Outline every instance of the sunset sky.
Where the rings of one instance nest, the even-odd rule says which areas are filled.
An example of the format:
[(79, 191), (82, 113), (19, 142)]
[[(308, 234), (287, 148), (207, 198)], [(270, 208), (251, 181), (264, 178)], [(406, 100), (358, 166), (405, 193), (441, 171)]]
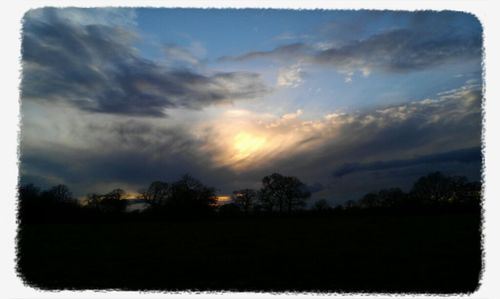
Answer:
[(368, 192), (390, 187), (399, 187), (406, 191), (417, 178), (435, 170), (451, 175), (465, 175), (471, 180), (479, 180), (481, 175), (482, 27), (473, 15), (458, 12), (334, 11), (330, 10), (126, 9), (46, 9), (29, 10), (24, 19), (22, 51), (20, 183), (33, 183), (44, 188), (64, 183), (78, 196), (120, 188), (133, 193), (156, 180), (172, 181), (187, 173), (216, 188), (221, 196), (242, 188), (259, 188), (261, 178), (274, 172), (296, 176), (309, 186), (314, 199), (325, 198), (333, 204), (357, 198)]

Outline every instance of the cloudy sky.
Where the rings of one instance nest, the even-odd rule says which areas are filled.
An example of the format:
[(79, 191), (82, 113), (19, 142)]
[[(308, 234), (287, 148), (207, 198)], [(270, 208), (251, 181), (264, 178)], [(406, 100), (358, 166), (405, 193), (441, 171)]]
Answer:
[(481, 172), (482, 27), (473, 15), (456, 12), (425, 12), (290, 10), (99, 9), (45, 9), (30, 10), (24, 17), (22, 50), (20, 183), (33, 183), (45, 188), (62, 183), (68, 185), (76, 196), (122, 188), (133, 193), (155, 180), (173, 181), (186, 172), (216, 188), (221, 196), (240, 188), (259, 188), (261, 177), (275, 172), (296, 176), (311, 187), (314, 199), (324, 198), (333, 203), (340, 203), (382, 188), (399, 187), (407, 190), (418, 177), (433, 171), (441, 171), (450, 175), (465, 175), (471, 180), (479, 180)]

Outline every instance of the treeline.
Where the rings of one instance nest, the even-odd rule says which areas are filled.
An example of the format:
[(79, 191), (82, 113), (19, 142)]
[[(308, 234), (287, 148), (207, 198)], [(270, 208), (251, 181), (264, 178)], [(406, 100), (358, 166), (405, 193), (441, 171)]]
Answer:
[(127, 212), (127, 208), (132, 201), (126, 198), (126, 192), (121, 189), (115, 189), (105, 194), (92, 193), (87, 195), (82, 201), (73, 197), (67, 186), (59, 185), (43, 191), (32, 183), (19, 187), (19, 210), (18, 217), (21, 223), (73, 221), (82, 222), (128, 220), (149, 218), (156, 220), (165, 217), (179, 218), (184, 217), (209, 216), (215, 212), (216, 194), (215, 189), (204, 185), (198, 180), (186, 174), (174, 183), (154, 182), (147, 188), (142, 190), (138, 199), (143, 201), (148, 206), (142, 213), (136, 212)]
[(213, 217), (241, 217), (253, 215), (280, 215), (303, 214), (313, 215), (345, 212), (390, 210), (398, 211), (447, 210), (479, 210), (481, 195), (481, 184), (477, 182), (468, 182), (465, 177), (449, 176), (436, 172), (420, 178), (414, 184), (411, 190), (407, 193), (398, 188), (385, 189), (367, 194), (357, 201), (349, 201), (344, 204), (333, 207), (324, 199), (315, 202), (308, 210), (304, 209), (311, 195), (306, 185), (297, 178), (276, 173), (263, 177), (261, 189), (242, 189), (233, 191), (230, 203), (221, 205), (217, 203), (216, 189), (205, 185), (193, 177), (185, 175), (175, 182), (156, 181), (140, 191), (138, 199), (147, 206), (140, 212), (127, 212), (127, 206), (131, 201), (125, 198), (126, 194), (123, 189), (116, 189), (104, 194), (90, 193), (82, 202), (75, 199), (65, 185), (58, 185), (44, 191), (32, 184), (19, 186), (19, 220), (23, 223), (74, 221), (86, 222), (93, 221), (186, 219)]
[(268, 214), (289, 215), (303, 209), (306, 205), (311, 193), (306, 185), (297, 178), (292, 176), (286, 176), (276, 173), (262, 178), (262, 186), (259, 190), (247, 189), (235, 190), (232, 194), (232, 202), (228, 204), (224, 205), (219, 208), (219, 214), (223, 215), (246, 214), (244, 215), (266, 213)]
[(460, 176), (447, 176), (439, 172), (434, 172), (419, 178), (413, 185), (409, 192), (404, 192), (399, 188), (382, 189), (377, 192), (371, 192), (366, 194), (356, 201), (350, 200), (343, 204), (333, 208), (329, 206), (326, 200), (319, 200), (314, 204), (312, 209), (321, 212), (334, 211), (358, 211), (362, 210), (369, 211), (425, 211), (480, 211), (482, 188), (481, 182), (469, 182), (466, 177)]
[(299, 182), (294, 185), (295, 178), (285, 177), (278, 174), (274, 174), (263, 179), (263, 186), (260, 190), (246, 189), (234, 191), (232, 197), (232, 203), (220, 207), (219, 212), (226, 215), (249, 214), (258, 214), (271, 211), (280, 214), (290, 214), (294, 212), (302, 215), (307, 214), (354, 213), (360, 212), (367, 213), (406, 212), (431, 212), (480, 211), (481, 195), (482, 187), (480, 182), (469, 182), (465, 176), (447, 176), (439, 172), (433, 172), (418, 179), (413, 185), (409, 192), (404, 192), (399, 188), (382, 189), (376, 192), (367, 193), (358, 200), (350, 200), (343, 204), (332, 207), (326, 199), (316, 200), (307, 211), (302, 209), (310, 195), (305, 185)]
[(280, 214), (291, 213), (296, 210), (305, 207), (306, 201), (311, 194), (308, 190), (306, 185), (297, 178), (292, 176), (285, 176), (275, 173), (262, 178), (262, 186), (260, 190), (248, 189), (237, 190), (232, 193), (232, 202), (218, 207), (215, 206), (216, 202), (215, 189), (207, 187), (197, 180), (187, 175), (183, 177), (179, 181), (172, 183), (158, 181), (153, 183), (146, 189), (140, 191), (140, 198), (149, 204), (147, 211), (154, 211), (164, 213), (172, 212), (179, 213), (206, 212), (207, 209), (216, 209), (219, 213), (240, 212), (247, 214), (255, 212), (267, 212)]
[[(216, 189), (205, 185), (201, 182), (189, 175), (182, 176), (179, 180), (172, 182), (156, 181), (140, 191), (137, 200), (130, 200), (125, 198), (126, 194), (123, 189), (116, 189), (104, 194), (90, 193), (81, 201), (75, 199), (66, 185), (59, 185), (44, 191), (32, 184), (20, 186), (19, 191), (19, 219), (23, 222), (85, 221), (114, 221), (118, 219), (141, 219), (152, 220), (201, 218), (206, 217), (264, 213), (273, 214), (289, 214), (305, 207), (306, 201), (311, 195), (305, 184), (295, 177), (275, 173), (262, 178), (262, 188), (258, 191), (251, 189), (244, 189), (233, 192), (232, 203), (221, 205), (217, 200)], [(127, 212), (127, 205), (138, 200), (146, 206), (141, 212)]]

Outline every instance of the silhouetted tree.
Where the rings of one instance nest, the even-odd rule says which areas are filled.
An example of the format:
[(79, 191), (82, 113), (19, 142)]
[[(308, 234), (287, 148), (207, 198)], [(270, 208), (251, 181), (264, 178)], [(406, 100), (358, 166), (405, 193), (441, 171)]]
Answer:
[(72, 198), (71, 193), (66, 185), (58, 185), (41, 192), (40, 189), (32, 184), (19, 187), (19, 216), (21, 221), (28, 222), (39, 222), (67, 220), (73, 218), (79, 213), (80, 208), (76, 200)]
[(455, 201), (466, 184), (468, 180), (464, 177), (454, 177), (446, 176), (439, 172), (435, 172), (420, 178), (414, 184), (410, 194), (413, 199), (418, 200), (423, 204), (438, 204), (449, 203)]
[(299, 180), (298, 178), (294, 177), (288, 177), (287, 180), (287, 184), (286, 184), (288, 192), (287, 191), (288, 196), (286, 201), (288, 208), (288, 214), (294, 209), (300, 207), (305, 207), (306, 201), (311, 195), (306, 185)]
[(393, 207), (397, 206), (406, 199), (406, 194), (399, 188), (392, 188), (388, 189), (383, 189), (379, 191), (377, 195), (378, 199), (378, 203), (380, 207)]
[(446, 176), (439, 172), (435, 172), (419, 178), (414, 184), (409, 195), (398, 188), (383, 189), (376, 193), (372, 192), (365, 195), (359, 200), (359, 205), (364, 208), (385, 207), (390, 208), (394, 207), (410, 209), (426, 206), (430, 207), (435, 205), (450, 207), (455, 207), (462, 206), (468, 209), (475, 209), (479, 208), (481, 193), (481, 184), (478, 182), (468, 182), (466, 177), (460, 176)]
[(250, 213), (249, 212), (253, 207), (257, 198), (257, 193), (255, 190), (251, 189), (241, 189), (243, 190), (238, 190), (233, 192), (232, 198), (234, 203), (235, 204), (246, 214)]
[(166, 203), (167, 207), (168, 208), (176, 211), (183, 212), (202, 213), (207, 212), (213, 209), (216, 202), (216, 198), (215, 189), (205, 186), (198, 180), (188, 175), (184, 175), (181, 179), (171, 184), (170, 189), (170, 195)]
[(482, 186), (480, 182), (466, 182), (462, 187), (460, 191), (461, 192), (458, 192), (456, 200), (458, 204), (461, 204), (471, 206), (479, 207), (481, 199), (482, 190)]
[(59, 184), (46, 191), (44, 195), (51, 199), (52, 200), (58, 202), (68, 201), (72, 199), (72, 195), (68, 187), (64, 185), (60, 184)]
[(392, 188), (388, 189), (383, 189), (376, 193), (372, 192), (368, 193), (361, 198), (360, 202), (360, 206), (363, 208), (388, 207), (393, 207), (397, 205), (406, 198), (406, 194), (402, 190), (398, 188)]
[(373, 193), (369, 193), (363, 196), (360, 201), (360, 206), (363, 208), (373, 208), (378, 206), (379, 204), (378, 198), (377, 194), (372, 192)]
[(319, 199), (321, 200), (316, 201), (313, 206), (313, 210), (316, 211), (320, 212), (324, 212), (328, 211), (332, 209), (330, 205), (327, 200), (323, 199)]
[(97, 209), (99, 206), (100, 198), (102, 197), (98, 194), (94, 193), (88, 193), (85, 200), (85, 203), (84, 203), (87, 208), (92, 208)]
[(277, 201), (276, 197), (272, 195), (271, 190), (268, 189), (270, 188), (262, 188), (258, 191), (257, 196), (259, 204), (257, 205), (259, 210), (260, 211), (264, 211), (271, 212), (275, 210), (275, 207), (277, 203)]
[(168, 200), (171, 196), (171, 185), (166, 182), (156, 181), (152, 183), (147, 189), (141, 191), (141, 198), (151, 205), (151, 206), (155, 206), (159, 205), (166, 204)]
[(125, 191), (121, 189), (115, 189), (110, 192), (102, 196), (102, 198), (100, 204), (103, 210), (107, 212), (113, 212), (115, 213), (124, 211), (127, 205), (127, 203), (125, 199), (124, 200)]
[(40, 188), (39, 188), (32, 184), (28, 184), (19, 187), (19, 199), (22, 200), (20, 201), (33, 200), (39, 197), (40, 195)]
[(306, 185), (297, 178), (284, 176), (275, 172), (274, 174), (264, 177), (262, 181), (262, 187), (259, 194), (259, 199), (262, 203), (264, 207), (266, 207), (268, 211), (272, 211), (276, 209), (279, 213), (286, 211), (289, 213), (294, 209), (304, 206), (306, 199), (310, 198), (310, 193), (307, 189)]
[(125, 191), (121, 189), (115, 189), (103, 195), (92, 193), (87, 196), (86, 203), (88, 208), (93, 208), (106, 213), (117, 213), (122, 212), (126, 209), (127, 203), (125, 199), (124, 200)]

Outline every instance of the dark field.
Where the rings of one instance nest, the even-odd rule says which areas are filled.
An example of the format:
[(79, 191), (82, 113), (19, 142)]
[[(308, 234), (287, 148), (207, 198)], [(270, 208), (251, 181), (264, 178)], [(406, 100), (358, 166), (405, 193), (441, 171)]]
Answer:
[(413, 292), (454, 293), (473, 292), (478, 286), (481, 264), (480, 217), (478, 213), (457, 213), (453, 214), (413, 215), (332, 215), (317, 217), (219, 219), (196, 221), (99, 223), (89, 224), (28, 224), (21, 229), (19, 243), (19, 271), (29, 285), (45, 289), (78, 289), (97, 288), (139, 290), (219, 290), (357, 292)]

